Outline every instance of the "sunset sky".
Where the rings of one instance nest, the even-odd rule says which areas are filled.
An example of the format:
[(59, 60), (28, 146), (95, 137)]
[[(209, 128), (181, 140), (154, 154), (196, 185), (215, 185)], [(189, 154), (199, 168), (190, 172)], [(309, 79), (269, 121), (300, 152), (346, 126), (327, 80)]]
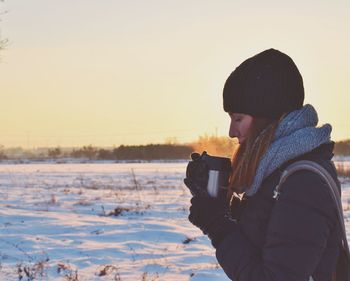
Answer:
[(335, 141), (350, 138), (350, 33), (350, 1), (299, 1), (171, 0), (6, 0), (0, 3), (1, 16), (0, 29), (2, 39), (7, 38), (9, 42), (5, 50), (0, 52), (0, 144), (8, 146), (36, 147), (45, 146), (77, 146), (91, 144), (101, 146), (128, 144), (162, 143), (169, 138), (175, 138), (180, 142), (188, 142), (206, 133), (228, 135), (229, 119), (222, 107), (222, 89), (227, 76), (245, 59), (259, 52), (271, 47), (281, 50), (292, 57), (303, 76), (307, 103), (311, 103), (319, 112), (320, 123), (330, 123), (333, 127), (332, 137)]

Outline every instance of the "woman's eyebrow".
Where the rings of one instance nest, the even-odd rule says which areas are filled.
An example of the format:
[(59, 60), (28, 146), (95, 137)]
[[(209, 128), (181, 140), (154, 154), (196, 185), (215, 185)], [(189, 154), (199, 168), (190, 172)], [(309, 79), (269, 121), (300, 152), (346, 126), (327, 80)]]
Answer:
[(238, 118), (242, 117), (242, 114), (238, 113), (235, 113), (229, 112), (229, 114), (231, 117)]

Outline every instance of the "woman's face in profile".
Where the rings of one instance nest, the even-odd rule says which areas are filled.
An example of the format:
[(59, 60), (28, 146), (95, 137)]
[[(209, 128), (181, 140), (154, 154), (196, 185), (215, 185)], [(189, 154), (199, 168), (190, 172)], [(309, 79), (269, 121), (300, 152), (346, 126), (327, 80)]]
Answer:
[(248, 135), (252, 124), (253, 118), (252, 116), (246, 114), (229, 112), (229, 115), (231, 120), (229, 132), (229, 136), (232, 138), (238, 138), (239, 143), (241, 144), (244, 142)]

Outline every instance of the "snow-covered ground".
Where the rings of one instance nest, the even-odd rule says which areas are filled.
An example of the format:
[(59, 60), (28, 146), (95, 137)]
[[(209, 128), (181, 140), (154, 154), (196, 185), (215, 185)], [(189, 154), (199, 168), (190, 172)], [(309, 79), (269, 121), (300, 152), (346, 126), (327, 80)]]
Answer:
[[(6, 164), (0, 165), (0, 280), (28, 280), (117, 280), (121, 281), (172, 280), (229, 280), (216, 262), (214, 251), (208, 239), (187, 221), (190, 193), (182, 182), (185, 172), (186, 162), (177, 163), (141, 163), (39, 164), (35, 163), (10, 165)], [(343, 201), (346, 217), (350, 215), (350, 178), (341, 178), (343, 190)], [(350, 236), (350, 225), (347, 219), (348, 240)]]

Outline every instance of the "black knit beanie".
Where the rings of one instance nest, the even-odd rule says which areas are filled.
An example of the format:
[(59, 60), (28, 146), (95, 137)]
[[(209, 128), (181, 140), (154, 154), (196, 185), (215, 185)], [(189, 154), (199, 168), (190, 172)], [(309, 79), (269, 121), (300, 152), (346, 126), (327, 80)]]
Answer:
[(246, 60), (237, 67), (231, 74), (226, 81), (223, 92), (223, 98), (224, 110), (227, 112), (241, 113), (250, 115), (254, 117), (261, 117), (275, 119), (280, 118), (284, 113), (288, 113), (294, 110), (299, 109), (303, 106), (304, 96), (304, 90), (302, 77), (297, 67), (291, 58), (287, 55), (275, 49), (268, 49)]

